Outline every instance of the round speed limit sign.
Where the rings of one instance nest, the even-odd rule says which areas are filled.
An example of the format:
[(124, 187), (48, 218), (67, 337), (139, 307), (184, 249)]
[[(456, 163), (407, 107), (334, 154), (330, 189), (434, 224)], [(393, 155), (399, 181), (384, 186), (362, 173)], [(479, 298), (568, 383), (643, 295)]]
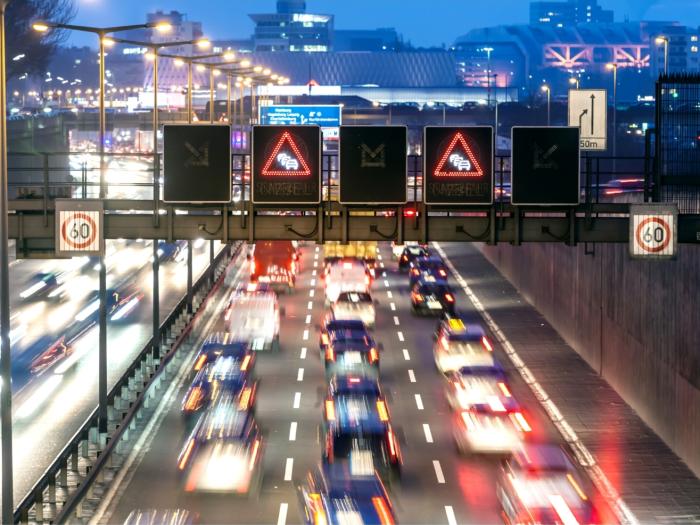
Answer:
[(675, 256), (676, 234), (676, 225), (677, 211), (666, 205), (652, 206), (647, 205), (643, 206), (631, 206), (631, 232), (630, 230), (631, 253), (632, 257), (646, 258), (671, 257)]
[(59, 214), (60, 228), (59, 249), (66, 252), (92, 252), (99, 251), (100, 247), (99, 236), (99, 229), (100, 213), (97, 211), (61, 211)]

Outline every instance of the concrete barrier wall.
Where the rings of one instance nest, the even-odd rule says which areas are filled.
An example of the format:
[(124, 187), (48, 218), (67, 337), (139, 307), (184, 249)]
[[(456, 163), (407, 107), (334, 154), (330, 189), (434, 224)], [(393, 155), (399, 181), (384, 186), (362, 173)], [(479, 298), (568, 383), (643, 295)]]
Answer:
[(700, 247), (683, 245), (675, 262), (649, 262), (630, 260), (627, 245), (596, 244), (594, 254), (585, 254), (583, 245), (572, 247), (556, 244), (528, 244), (517, 247), (506, 245), (480, 247), (483, 253), (549, 321), (568, 343), (597, 371), (605, 378), (659, 436), (700, 476)]

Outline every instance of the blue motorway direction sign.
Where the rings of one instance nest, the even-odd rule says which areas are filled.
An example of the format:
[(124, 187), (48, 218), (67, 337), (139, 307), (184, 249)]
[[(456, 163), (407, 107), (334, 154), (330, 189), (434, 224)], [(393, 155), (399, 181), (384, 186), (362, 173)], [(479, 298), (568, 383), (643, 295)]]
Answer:
[(261, 106), (259, 110), (259, 123), (265, 125), (317, 125), (324, 128), (333, 127), (337, 127), (341, 125), (341, 107), (338, 105), (273, 105), (269, 106)]

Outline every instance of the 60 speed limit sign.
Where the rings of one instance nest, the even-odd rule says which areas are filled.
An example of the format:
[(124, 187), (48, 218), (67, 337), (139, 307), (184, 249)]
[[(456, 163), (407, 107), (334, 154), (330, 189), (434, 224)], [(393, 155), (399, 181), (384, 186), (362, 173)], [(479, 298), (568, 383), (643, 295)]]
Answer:
[(677, 221), (678, 211), (676, 205), (666, 204), (649, 204), (645, 205), (630, 205), (630, 255), (635, 258), (646, 259), (667, 259), (675, 257), (677, 241)]
[(103, 214), (103, 206), (100, 200), (82, 200), (66, 199), (56, 201), (56, 228), (55, 247), (57, 256), (98, 255), (104, 255)]

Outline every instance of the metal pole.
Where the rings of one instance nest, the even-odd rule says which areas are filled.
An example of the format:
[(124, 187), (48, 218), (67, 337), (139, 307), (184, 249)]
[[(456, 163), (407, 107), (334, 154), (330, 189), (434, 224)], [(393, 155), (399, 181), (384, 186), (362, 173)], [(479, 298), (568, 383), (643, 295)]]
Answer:
[[(154, 56), (153, 63), (153, 89), (154, 95), (153, 100), (154, 104), (153, 113), (153, 142), (154, 188), (154, 201), (156, 205), (154, 221), (157, 224), (159, 218), (158, 216), (159, 186), (158, 182), (159, 178), (159, 163), (157, 162), (158, 150), (158, 47), (153, 47)], [(153, 262), (152, 266), (153, 276), (153, 311), (152, 328), (153, 332), (152, 341), (153, 355), (155, 359), (159, 358), (159, 330), (160, 326), (159, 283), (159, 266), (158, 239), (153, 239)]]
[(613, 78), (614, 82), (613, 91), (613, 128), (612, 132), (613, 134), (612, 138), (613, 142), (613, 172), (616, 172), (616, 146), (617, 128), (616, 124), (617, 110), (617, 75), (618, 69), (615, 64), (613, 71)]
[(551, 88), (547, 90), (547, 125), (550, 126), (551, 124)]
[(153, 277), (153, 306), (152, 310), (153, 316), (152, 327), (153, 333), (152, 338), (153, 358), (158, 359), (160, 355), (159, 348), (159, 330), (160, 324), (159, 320), (160, 316), (159, 299), (159, 266), (158, 239), (153, 239), (153, 261), (152, 265)]
[(213, 264), (214, 258), (214, 251), (215, 253), (214, 245), (215, 241), (214, 240), (210, 240), (209, 260), (211, 266), (212, 262)]
[(99, 142), (100, 166), (100, 198), (103, 199), (106, 197), (106, 174), (104, 152), (106, 120), (105, 109), (105, 99), (104, 95), (105, 87), (105, 60), (104, 33), (98, 33), (99, 41), (99, 131), (98, 138)]
[(669, 40), (667, 37), (664, 41), (664, 65), (665, 63), (664, 70), (665, 74), (668, 74), (668, 65), (669, 45)]
[(231, 76), (227, 74), (227, 121), (231, 126), (232, 120), (231, 96)]
[(106, 282), (106, 256), (101, 256), (99, 262), (99, 310), (98, 315), (99, 333), (98, 378), (99, 420), (98, 426), (100, 434), (105, 434), (108, 430), (107, 389), (107, 308), (106, 303), (107, 299)]
[(192, 84), (193, 86), (192, 77), (192, 62), (190, 59), (187, 63), (187, 120), (188, 124), (192, 124)]
[(255, 96), (255, 85), (252, 81), (250, 86), (251, 100), (251, 106), (250, 125), (252, 126), (255, 122), (255, 107), (256, 103)]
[(6, 108), (7, 102), (5, 47), (5, 12), (7, 1), (2, 0), (0, 4), (0, 193), (0, 341), (0, 374), (2, 382), (0, 386), (0, 403), (1, 413), (0, 418), (2, 474), (2, 523), (14, 523), (13, 508), (13, 492), (12, 415), (11, 369), (10, 322), (8, 230), (8, 201)]
[(213, 124), (214, 120), (214, 73), (213, 74), (214, 68), (210, 66), (209, 71), (209, 83), (210, 99), (209, 116), (209, 120), (210, 124)]
[(187, 312), (191, 314), (193, 310), (192, 305), (192, 292), (193, 270), (193, 243), (190, 239), (187, 244), (187, 307)]

